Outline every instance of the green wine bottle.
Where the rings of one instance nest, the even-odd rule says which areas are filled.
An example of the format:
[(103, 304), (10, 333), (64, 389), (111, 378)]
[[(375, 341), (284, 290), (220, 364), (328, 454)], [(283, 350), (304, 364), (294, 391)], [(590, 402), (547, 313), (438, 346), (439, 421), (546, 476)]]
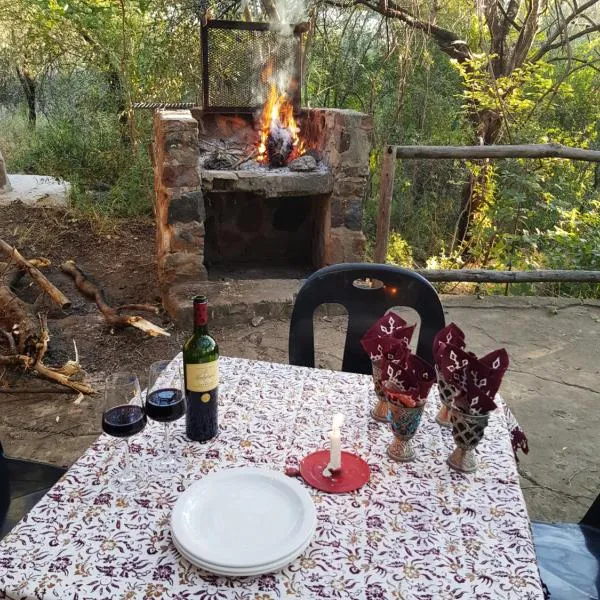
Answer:
[(198, 296), (193, 299), (194, 321), (194, 333), (185, 343), (183, 347), (183, 356), (186, 400), (187, 404), (186, 421), (186, 431), (188, 438), (194, 441), (206, 441), (216, 436), (218, 429), (218, 394), (219, 372), (218, 367), (219, 351), (217, 343), (208, 331), (208, 302), (206, 296)]

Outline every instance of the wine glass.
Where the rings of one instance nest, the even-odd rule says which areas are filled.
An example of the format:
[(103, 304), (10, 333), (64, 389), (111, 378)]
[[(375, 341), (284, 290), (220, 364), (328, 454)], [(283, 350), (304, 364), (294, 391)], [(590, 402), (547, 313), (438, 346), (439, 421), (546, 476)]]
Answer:
[(146, 424), (146, 417), (142, 403), (140, 384), (136, 375), (128, 372), (118, 372), (106, 377), (102, 422), (102, 428), (105, 433), (116, 438), (124, 440), (123, 465), (118, 475), (117, 482), (117, 488), (121, 491), (127, 492), (136, 489), (137, 476), (131, 467), (130, 455), (128, 438), (142, 431)]
[(176, 460), (172, 452), (170, 438), (171, 423), (182, 417), (186, 412), (185, 396), (183, 392), (181, 367), (180, 363), (173, 364), (169, 361), (163, 360), (152, 363), (149, 369), (148, 386), (146, 391), (145, 410), (148, 418), (164, 424), (163, 450), (162, 455), (154, 464), (154, 468), (160, 473), (166, 473), (171, 472), (176, 464)]

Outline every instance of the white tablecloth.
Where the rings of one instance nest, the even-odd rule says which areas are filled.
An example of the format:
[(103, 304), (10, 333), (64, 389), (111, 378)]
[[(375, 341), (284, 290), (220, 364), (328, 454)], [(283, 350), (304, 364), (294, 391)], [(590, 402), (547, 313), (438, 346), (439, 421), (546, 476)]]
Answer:
[[(132, 498), (120, 497), (110, 489), (107, 476), (116, 465), (115, 440), (104, 435), (76, 462), (66, 475), (0, 544), (0, 597), (18, 599), (86, 599), (249, 600), (333, 598), (374, 600), (445, 599), (534, 599), (543, 598), (527, 513), (520, 487), (503, 411), (494, 412), (479, 451), (480, 468), (473, 476), (453, 472), (444, 461), (454, 445), (450, 431), (441, 429), (433, 420), (438, 406), (434, 390), (415, 440), (418, 460), (407, 464), (395, 464), (385, 454), (392, 435), (388, 427), (370, 420), (369, 410), (375, 401), (371, 377), (246, 360), (221, 358), (220, 435), (206, 444), (191, 443), (184, 437), (184, 421), (177, 422), (174, 444), (180, 467), (172, 478), (160, 479), (147, 468), (160, 450), (163, 428), (153, 423), (132, 440), (135, 464), (146, 482)], [(244, 465), (258, 465), (282, 471), (309, 453), (326, 445), (326, 433), (334, 412), (345, 412), (344, 445), (366, 459), (373, 471), (370, 482), (353, 494), (329, 495), (310, 489), (318, 514), (318, 528), (314, 540), (302, 556), (281, 572), (256, 578), (232, 579), (209, 575), (180, 558), (170, 539), (169, 520), (172, 506), (184, 489), (210, 471)]]

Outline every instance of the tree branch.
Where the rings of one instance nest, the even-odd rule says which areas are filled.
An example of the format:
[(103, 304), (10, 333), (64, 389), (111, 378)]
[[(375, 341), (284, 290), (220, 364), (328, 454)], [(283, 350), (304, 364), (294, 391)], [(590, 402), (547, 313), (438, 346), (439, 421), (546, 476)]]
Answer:
[(472, 53), (467, 42), (456, 34), (448, 30), (417, 18), (409, 12), (392, 1), (384, 2), (385, 1), (376, 2), (372, 0), (353, 0), (350, 4), (337, 0), (325, 0), (326, 4), (340, 8), (346, 8), (353, 5), (362, 5), (386, 17), (397, 19), (413, 29), (420, 30), (428, 34), (444, 53), (460, 62), (463, 62), (472, 58)]
[[(555, 43), (556, 39), (563, 36), (569, 24), (588, 9), (594, 6), (600, 2), (600, 0), (590, 0), (579, 6), (575, 6), (574, 10), (562, 21), (553, 33), (549, 35), (546, 41), (534, 56), (532, 60), (537, 61), (541, 59), (546, 53), (562, 45), (560, 42)], [(597, 26), (593, 31), (598, 31)], [(568, 41), (572, 41), (570, 37)]]
[[(593, 26), (591, 26), (569, 36), (566, 39), (567, 42), (571, 42), (579, 38), (590, 34), (595, 32), (600, 31), (600, 24), (596, 24)], [(536, 54), (533, 59), (536, 61), (543, 57), (546, 53), (562, 46), (564, 42), (556, 42), (549, 45), (545, 44)]]

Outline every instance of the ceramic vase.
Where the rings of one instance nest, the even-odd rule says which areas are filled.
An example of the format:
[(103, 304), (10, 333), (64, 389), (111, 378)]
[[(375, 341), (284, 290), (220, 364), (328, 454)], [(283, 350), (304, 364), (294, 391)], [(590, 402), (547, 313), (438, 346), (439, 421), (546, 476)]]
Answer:
[(396, 461), (403, 462), (407, 462), (415, 460), (416, 454), (412, 444), (412, 440), (418, 429), (424, 409), (425, 405), (410, 407), (405, 406), (401, 402), (391, 401), (388, 398), (388, 417), (394, 437), (394, 439), (387, 449), (387, 453), (390, 458)]

